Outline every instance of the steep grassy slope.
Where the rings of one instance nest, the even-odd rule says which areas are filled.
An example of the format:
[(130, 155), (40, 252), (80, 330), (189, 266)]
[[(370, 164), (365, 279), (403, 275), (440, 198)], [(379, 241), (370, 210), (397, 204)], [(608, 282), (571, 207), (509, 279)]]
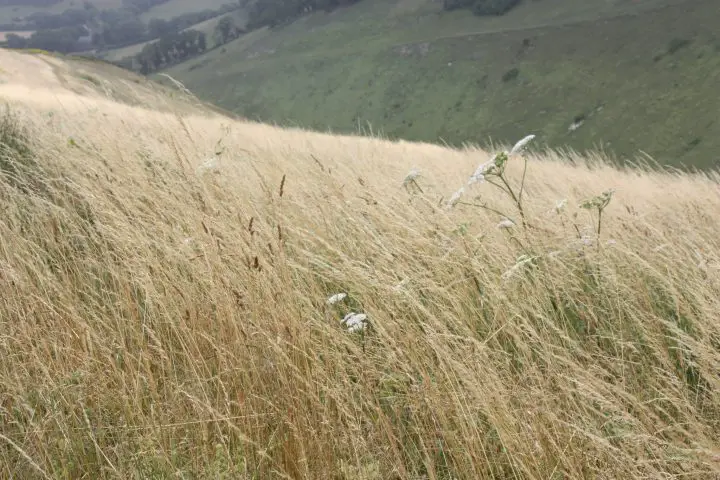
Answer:
[(258, 31), (219, 50), (171, 69), (169, 73), (179, 79), (200, 96), (249, 117), (280, 123), (350, 132), (371, 126), (393, 137), (458, 144), (466, 141), (513, 140), (519, 124), (539, 135), (541, 141), (553, 146), (570, 145), (578, 150), (602, 148), (631, 158), (645, 151), (664, 164), (707, 167), (719, 164), (720, 104), (716, 91), (720, 81), (720, 37), (716, 31), (720, 13), (715, 1), (662, 1), (570, 2), (563, 0), (530, 1), (502, 18), (477, 18), (464, 12), (440, 13), (438, 1), (363, 1), (353, 7), (326, 14), (316, 14), (279, 29)]
[[(231, 120), (104, 65), (63, 61), (0, 50), (0, 99), (10, 107), (0, 121), (0, 475), (4, 478), (318, 478), (377, 479), (464, 478), (716, 478), (720, 473), (720, 251), (718, 176), (621, 171), (576, 157), (530, 154), (522, 204), (528, 228), (497, 229), (499, 209), (518, 219), (512, 205), (490, 181), (469, 186), (460, 202), (448, 209), (447, 199), (489, 155), (479, 149), (453, 150), (431, 145), (326, 135)], [(597, 219), (577, 203), (609, 187), (617, 190), (602, 216), (600, 238), (594, 232)], [(348, 333), (339, 320), (350, 310), (367, 314), (371, 326), (362, 333)], [(523, 156), (510, 157), (506, 180), (516, 191), (523, 172)], [(415, 166), (422, 174), (403, 189), (403, 178)], [(340, 291), (350, 295), (332, 306), (325, 299)]]

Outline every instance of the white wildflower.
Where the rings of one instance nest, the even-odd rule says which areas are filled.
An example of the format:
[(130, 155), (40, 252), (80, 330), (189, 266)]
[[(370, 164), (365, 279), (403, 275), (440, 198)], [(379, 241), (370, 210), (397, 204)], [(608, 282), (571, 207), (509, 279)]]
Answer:
[(584, 120), (579, 120), (581, 121), (576, 121), (571, 124), (568, 128), (569, 133), (570, 132), (573, 132), (579, 128), (584, 124)]
[(609, 245), (613, 245), (617, 244), (617, 241), (613, 239), (609, 239), (608, 241), (607, 239), (607, 244)]
[(522, 255), (516, 259), (516, 264), (512, 266), (512, 267), (502, 274), (502, 278), (506, 280), (510, 278), (520, 269), (527, 264), (539, 257), (526, 255)]
[(558, 201), (555, 206), (555, 210), (559, 213), (563, 210), (567, 203), (567, 199), (563, 199), (559, 201)]
[(346, 327), (349, 333), (352, 333), (366, 329), (367, 323), (367, 315), (362, 313), (349, 312), (341, 321)]
[(654, 248), (653, 251), (654, 252), (659, 252), (664, 249), (671, 245), (669, 243), (665, 243), (665, 244), (660, 245)]
[(516, 143), (511, 150), (509, 154), (511, 156), (521, 152), (535, 137), (535, 135), (528, 135)]
[(464, 193), (465, 189), (462, 187), (456, 192), (455, 192), (448, 202), (448, 208), (452, 208), (460, 199)]
[(484, 182), (485, 176), (495, 165), (494, 159), (479, 165), (476, 170), (470, 178), (468, 185), (470, 185), (477, 182), (480, 183)]
[(348, 328), (348, 333), (355, 333), (364, 330), (366, 327), (364, 323), (359, 325), (358, 325)]
[(218, 170), (219, 166), (216, 158), (209, 158), (204, 161), (197, 169), (198, 173), (203, 173), (207, 171), (213, 171)]
[(515, 223), (511, 220), (510, 220), (506, 218), (499, 222), (497, 226), (497, 227), (501, 229), (509, 229), (515, 226)]
[(409, 282), (410, 281), (406, 278), (404, 279), (393, 287), (393, 290), (397, 292), (400, 292)]
[(347, 294), (345, 293), (338, 293), (331, 296), (327, 299), (327, 303), (331, 305), (333, 305), (344, 300), (347, 296)]
[(475, 183), (482, 183), (486, 180), (484, 174), (473, 174), (470, 178), (467, 184), (469, 186)]
[(404, 185), (408, 185), (410, 183), (414, 181), (420, 176), (420, 172), (418, 168), (413, 168), (406, 176), (403, 182)]

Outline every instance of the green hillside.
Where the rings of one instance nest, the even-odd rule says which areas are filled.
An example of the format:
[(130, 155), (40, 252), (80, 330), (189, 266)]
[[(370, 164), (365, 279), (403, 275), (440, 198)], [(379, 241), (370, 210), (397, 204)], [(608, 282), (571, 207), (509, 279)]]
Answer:
[(662, 164), (691, 165), (704, 168), (720, 165), (720, 102), (717, 91), (720, 80), (720, 11), (715, 0), (668, 0), (581, 2), (562, 0), (528, 1), (502, 17), (476, 17), (465, 11), (442, 12), (440, 2), (428, 0), (363, 0), (358, 4), (329, 13), (315, 13), (286, 26), (254, 31), (225, 46), (170, 69), (169, 73), (201, 97), (244, 116), (270, 122), (346, 132), (370, 128), (391, 137), (457, 144), (465, 142), (511, 141), (519, 130), (535, 133), (542, 143), (581, 150), (598, 148), (626, 159), (647, 153)]

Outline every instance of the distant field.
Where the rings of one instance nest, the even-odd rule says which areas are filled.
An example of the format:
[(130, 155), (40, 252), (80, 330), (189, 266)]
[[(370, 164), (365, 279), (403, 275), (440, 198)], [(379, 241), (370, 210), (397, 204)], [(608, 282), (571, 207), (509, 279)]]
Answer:
[(281, 28), (252, 32), (220, 49), (170, 69), (169, 73), (203, 98), (249, 118), (317, 129), (354, 132), (369, 125), (390, 137), (455, 144), (467, 142), (510, 141), (519, 123), (527, 126), (551, 146), (568, 146), (580, 150), (600, 148), (631, 158), (645, 151), (664, 164), (704, 166), (720, 165), (720, 100), (715, 93), (720, 82), (720, 35), (716, 32), (720, 14), (715, 1), (648, 0), (643, 2), (569, 2), (565, 0), (526, 2), (506, 16), (479, 18), (464, 12), (441, 13), (438, 2), (415, 0), (381, 1), (367, 0), (329, 14), (317, 13)]
[[(45, 8), (26, 6), (4, 6), (0, 7), (0, 24), (12, 23), (14, 18), (26, 16), (36, 12), (59, 13), (70, 8), (82, 8), (84, 1), (76, 0), (63, 0), (55, 4)], [(89, 0), (90, 3), (101, 9), (117, 8), (122, 6), (122, 0)]]
[(117, 61), (127, 57), (132, 56), (140, 52), (146, 45), (151, 43), (156, 40), (152, 40), (150, 41), (144, 42), (117, 49), (109, 50), (102, 54), (102, 59), (103, 58), (109, 61)]
[(195, 0), (171, 0), (167, 2), (156, 6), (144, 13), (141, 18), (144, 22), (154, 18), (169, 19), (185, 13), (199, 12), (208, 9), (217, 9), (227, 4), (233, 3), (237, 3), (237, 0), (205, 0), (201, 1)]

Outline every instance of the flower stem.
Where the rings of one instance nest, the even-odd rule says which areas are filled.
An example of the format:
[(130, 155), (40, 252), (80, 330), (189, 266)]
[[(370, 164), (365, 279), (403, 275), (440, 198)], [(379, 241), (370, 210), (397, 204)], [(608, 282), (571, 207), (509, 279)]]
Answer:
[(506, 187), (508, 192), (512, 198), (516, 205), (520, 214), (522, 222), (522, 225), (525, 229), (526, 225), (525, 217), (521, 202), (520, 202), (509, 184), (503, 175), (498, 176)]

